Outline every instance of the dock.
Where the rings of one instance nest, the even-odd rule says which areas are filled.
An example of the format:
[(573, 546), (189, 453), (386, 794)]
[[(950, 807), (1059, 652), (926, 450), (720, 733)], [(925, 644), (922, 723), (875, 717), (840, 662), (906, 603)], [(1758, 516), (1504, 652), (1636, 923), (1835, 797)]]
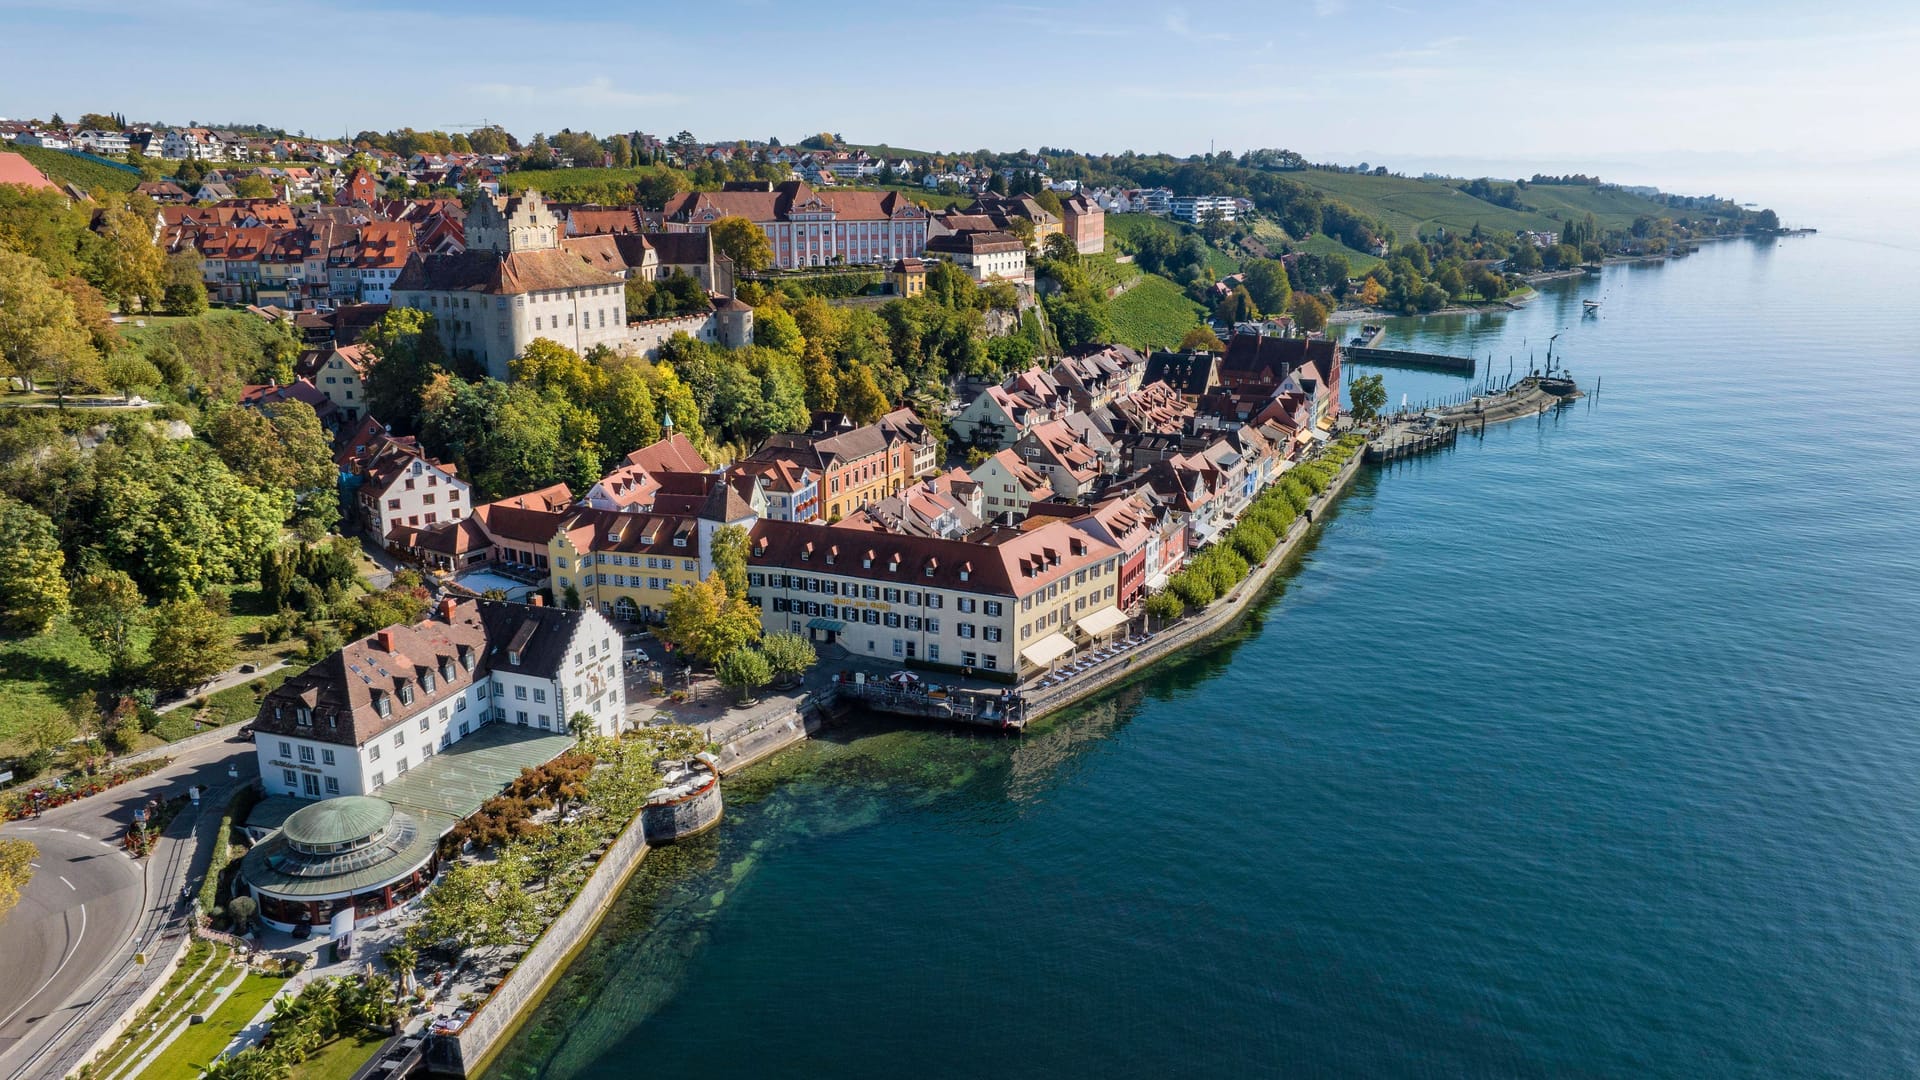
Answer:
[(1581, 391), (1555, 392), (1545, 387), (1558, 381), (1529, 376), (1505, 390), (1474, 395), (1460, 403), (1413, 414), (1400, 414), (1387, 418), (1384, 433), (1368, 443), (1364, 456), (1368, 462), (1390, 462), (1452, 445), (1461, 430), (1482, 430), (1488, 425), (1533, 416), (1585, 396)]

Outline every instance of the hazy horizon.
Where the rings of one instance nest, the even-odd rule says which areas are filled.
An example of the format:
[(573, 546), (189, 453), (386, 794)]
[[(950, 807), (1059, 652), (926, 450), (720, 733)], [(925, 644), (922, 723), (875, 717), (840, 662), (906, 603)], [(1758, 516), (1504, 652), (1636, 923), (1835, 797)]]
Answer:
[[(1779, 174), (1783, 218), (1804, 216), (1793, 179), (1841, 169), (1891, 172), (1920, 165), (1920, 129), (1906, 120), (1920, 100), (1920, 11), (1884, 0), (1817, 12), (1782, 2), (1694, 6), (1627, 0), (1599, 13), (1494, 0), (1419, 6), (1352, 0), (1153, 6), (1128, 1), (1079, 7), (1000, 3), (964, 13), (858, 0), (827, 11), (750, 0), (723, 0), (692, 20), (675, 8), (594, 0), (536, 14), (504, 0), (383, 6), (363, 0), (319, 0), (284, 18), (296, 41), (330, 42), (311, 64), (278, 42), (285, 65), (267, 65), (224, 22), (260, 25), (261, 9), (229, 0), (191, 0), (161, 9), (122, 0), (0, 0), (8, 41), (0, 53), (0, 116), (31, 117), (113, 110), (139, 121), (264, 124), (321, 137), (406, 127), (452, 131), (492, 121), (524, 138), (555, 130), (691, 132), (701, 139), (798, 138), (825, 128), (858, 143), (952, 152), (1063, 147), (1085, 152), (1193, 153), (1284, 146), (1317, 161), (1382, 164), (1397, 172), (1507, 176), (1586, 171), (1619, 183), (1766, 202), (1745, 183), (1758, 173)], [(217, 90), (190, 74), (222, 69)]]

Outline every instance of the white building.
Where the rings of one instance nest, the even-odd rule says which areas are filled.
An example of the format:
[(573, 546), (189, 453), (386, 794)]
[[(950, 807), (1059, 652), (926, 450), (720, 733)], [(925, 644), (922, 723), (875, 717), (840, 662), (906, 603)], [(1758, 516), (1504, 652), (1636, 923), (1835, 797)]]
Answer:
[(75, 137), (75, 143), (81, 148), (96, 155), (117, 158), (125, 156), (131, 150), (131, 140), (125, 132), (108, 130), (88, 129), (79, 132)]
[(1021, 240), (1010, 233), (994, 230), (968, 230), (934, 237), (926, 242), (925, 252), (928, 257), (944, 258), (965, 269), (974, 280), (982, 283), (994, 280), (1025, 282), (1028, 277), (1027, 248)]
[(1167, 212), (1174, 218), (1191, 224), (1200, 224), (1216, 215), (1220, 220), (1230, 222), (1235, 220), (1237, 207), (1235, 199), (1228, 196), (1177, 196), (1170, 199)]
[(171, 160), (183, 160), (220, 161), (226, 159), (226, 148), (209, 130), (202, 128), (174, 128), (167, 131), (162, 142), (160, 157)]
[[(582, 354), (601, 344), (624, 353), (648, 352), (650, 339), (627, 323), (624, 280), (616, 274), (590, 265), (586, 258), (562, 246), (563, 226), (535, 190), (498, 204), (491, 198), (479, 200), (465, 220), (466, 250), (458, 253), (414, 253), (391, 285), (391, 304), (428, 311), (448, 352), (474, 361), (495, 378), (508, 379), (508, 363), (536, 339), (545, 338)], [(746, 305), (721, 303), (712, 314), (696, 317), (710, 339), (732, 348), (752, 343), (751, 310)]]
[(585, 715), (588, 727), (603, 734), (616, 734), (624, 722), (626, 705), (617, 633), (598, 613), (485, 600), (458, 602), (446, 599), (432, 617), (413, 624), (389, 627), (349, 644), (267, 694), (254, 724), (254, 740), (265, 793), (314, 799), (374, 793), (488, 723), (504, 723), (553, 732), (567, 731), (574, 717)]
[(837, 643), (855, 655), (999, 673), (1010, 678), (1035, 672), (1084, 643), (1102, 639), (1129, 621), (1117, 606), (1121, 551), (1073, 522), (1057, 520), (1033, 529), (1003, 529), (981, 542), (875, 532), (869, 529), (763, 520), (754, 526), (749, 556), (749, 597), (761, 610), (765, 630), (803, 633), (820, 642)]

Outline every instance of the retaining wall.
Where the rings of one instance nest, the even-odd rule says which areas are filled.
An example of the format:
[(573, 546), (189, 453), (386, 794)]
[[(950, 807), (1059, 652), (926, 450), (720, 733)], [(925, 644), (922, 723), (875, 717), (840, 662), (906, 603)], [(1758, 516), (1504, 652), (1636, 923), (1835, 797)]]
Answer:
[(1027, 716), (1031, 721), (1076, 703), (1135, 676), (1173, 653), (1187, 649), (1235, 625), (1259, 597), (1280, 569), (1286, 565), (1313, 528), (1313, 523), (1346, 489), (1362, 466), (1363, 453), (1355, 453), (1327, 489), (1310, 501), (1307, 515), (1296, 520), (1272, 554), (1234, 591), (1197, 615), (1189, 616), (1159, 631), (1148, 642), (1061, 686), (1027, 695)]
[(592, 934), (605, 912), (648, 852), (643, 814), (636, 817), (607, 850), (580, 892), (474, 1013), (460, 1033), (428, 1037), (424, 1058), (431, 1072), (463, 1076), (477, 1076), (538, 1003), (548, 987)]
[(706, 788), (671, 802), (649, 805), (642, 809), (641, 818), (645, 837), (649, 843), (665, 843), (695, 835), (719, 823), (723, 813), (723, 801), (718, 776)]

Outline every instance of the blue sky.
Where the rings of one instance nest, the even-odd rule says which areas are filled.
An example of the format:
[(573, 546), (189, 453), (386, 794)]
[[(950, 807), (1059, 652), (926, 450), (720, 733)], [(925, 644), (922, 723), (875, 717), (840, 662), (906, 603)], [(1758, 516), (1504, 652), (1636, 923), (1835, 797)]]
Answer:
[(1066, 146), (1084, 150), (1292, 147), (1313, 158), (1503, 174), (1586, 168), (1634, 182), (1735, 173), (1753, 161), (1791, 167), (1817, 161), (1920, 163), (1920, 4), (1692, 3), (1312, 0), (1171, 4), (821, 2), (569, 3), (324, 0), (278, 5), (226, 0), (0, 0), (0, 116), (101, 109), (170, 122), (256, 120), (315, 133), (500, 122), (523, 137), (564, 127), (792, 140), (825, 128), (857, 141), (936, 149)]

